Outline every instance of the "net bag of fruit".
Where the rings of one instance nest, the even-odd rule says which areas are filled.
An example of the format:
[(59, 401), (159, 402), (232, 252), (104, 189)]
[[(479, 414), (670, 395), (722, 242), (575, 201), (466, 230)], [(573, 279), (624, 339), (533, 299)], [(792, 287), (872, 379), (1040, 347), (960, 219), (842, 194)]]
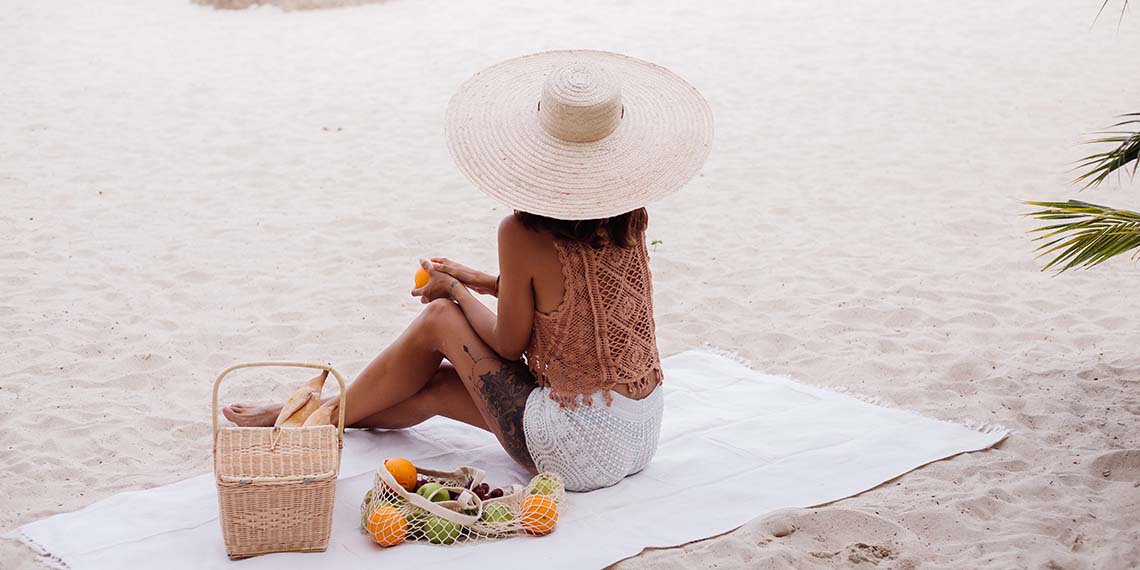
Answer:
[(566, 504), (565, 488), (560, 477), (553, 473), (540, 473), (526, 485), (513, 485), (491, 492), (481, 469), (466, 466), (447, 471), (416, 467), (402, 459), (390, 459), (376, 471), (372, 488), (366, 495), (361, 507), (361, 525), (380, 546), (394, 546), (408, 540), (441, 545), (448, 545), (525, 535), (539, 536), (553, 532), (559, 513)]
[[(343, 437), (345, 398), (345, 382), (340, 373), (328, 365), (284, 362), (258, 362), (234, 365), (224, 370), (216, 379), (213, 391), (214, 468), (219, 500), (219, 516), (227, 553), (232, 559), (274, 552), (307, 551), (324, 551), (328, 546)], [(339, 423), (336, 427), (329, 424), (304, 427), (218, 427), (218, 393), (222, 379), (233, 371), (245, 368), (270, 366), (307, 368), (330, 371), (340, 385)]]

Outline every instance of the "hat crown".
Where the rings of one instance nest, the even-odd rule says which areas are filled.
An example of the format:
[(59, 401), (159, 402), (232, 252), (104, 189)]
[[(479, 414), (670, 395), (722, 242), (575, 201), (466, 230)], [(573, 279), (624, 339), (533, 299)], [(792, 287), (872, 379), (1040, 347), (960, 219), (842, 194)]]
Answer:
[(587, 63), (573, 63), (556, 69), (547, 76), (538, 109), (540, 125), (551, 135), (563, 141), (583, 143), (603, 139), (617, 129), (623, 114), (621, 98), (621, 84), (616, 76), (599, 65)]

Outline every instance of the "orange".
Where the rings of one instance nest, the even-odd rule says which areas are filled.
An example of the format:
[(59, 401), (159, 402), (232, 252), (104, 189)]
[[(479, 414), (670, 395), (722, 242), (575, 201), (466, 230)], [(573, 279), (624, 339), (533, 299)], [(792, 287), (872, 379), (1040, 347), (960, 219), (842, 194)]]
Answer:
[(411, 491), (415, 488), (418, 478), (418, 474), (414, 465), (408, 460), (401, 458), (390, 458), (384, 461), (385, 468), (391, 473), (397, 482), (406, 490)]
[(553, 530), (558, 518), (557, 505), (550, 497), (543, 495), (529, 495), (522, 502), (520, 509), (520, 521), (527, 533), (534, 535), (544, 535), (549, 533)]
[(416, 271), (414, 279), (415, 287), (418, 288), (425, 286), (428, 282), (430, 278), (429, 274), (426, 270), (421, 267)]
[(404, 514), (396, 508), (388, 506), (382, 506), (372, 511), (369, 515), (367, 523), (367, 530), (377, 544), (387, 547), (397, 545), (405, 540), (408, 529), (408, 523)]

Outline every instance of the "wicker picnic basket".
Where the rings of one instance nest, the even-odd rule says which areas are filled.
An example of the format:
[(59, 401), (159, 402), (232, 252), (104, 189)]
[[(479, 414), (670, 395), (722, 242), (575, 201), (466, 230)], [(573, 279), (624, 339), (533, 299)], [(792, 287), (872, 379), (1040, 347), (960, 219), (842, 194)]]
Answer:
[[(227, 553), (233, 559), (275, 552), (326, 551), (331, 531), (332, 516), (343, 438), (346, 389), (343, 376), (329, 365), (288, 362), (254, 362), (234, 365), (222, 371), (215, 381), (213, 392), (214, 469), (218, 493), (220, 521)], [(221, 381), (230, 373), (240, 369), (255, 367), (295, 367), (330, 371), (340, 385), (339, 425), (300, 427), (218, 427), (218, 397)]]

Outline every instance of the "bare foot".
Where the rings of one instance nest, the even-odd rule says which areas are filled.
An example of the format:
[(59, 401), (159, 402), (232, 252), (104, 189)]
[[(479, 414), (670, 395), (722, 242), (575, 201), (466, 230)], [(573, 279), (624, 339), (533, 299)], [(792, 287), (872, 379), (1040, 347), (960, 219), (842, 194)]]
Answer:
[(224, 407), (222, 411), (225, 417), (237, 425), (243, 427), (268, 427), (273, 426), (282, 408), (281, 404), (273, 405), (256, 406), (243, 404), (236, 404)]

